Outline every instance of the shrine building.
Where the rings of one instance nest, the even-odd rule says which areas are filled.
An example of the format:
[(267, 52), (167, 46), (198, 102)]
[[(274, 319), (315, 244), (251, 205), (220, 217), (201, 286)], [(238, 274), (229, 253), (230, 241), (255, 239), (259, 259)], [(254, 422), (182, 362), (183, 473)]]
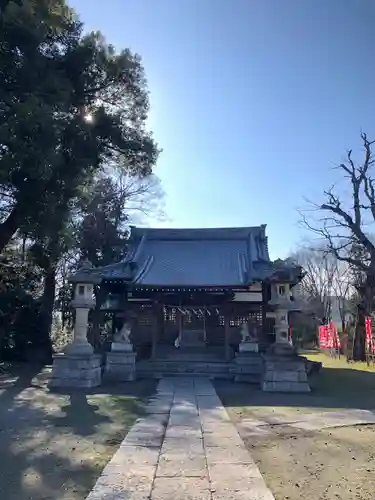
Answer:
[(84, 285), (88, 283), (105, 289), (107, 298), (100, 308), (113, 316), (114, 329), (121, 328), (123, 321), (128, 321), (131, 329), (131, 341), (139, 359), (146, 358), (154, 359), (177, 349), (187, 352), (213, 353), (222, 359), (229, 360), (233, 358), (241, 341), (241, 326), (246, 325), (250, 337), (258, 343), (260, 352), (276, 340), (288, 342), (290, 313), (297, 309), (293, 296), (293, 287), (301, 280), (301, 268), (280, 260), (270, 261), (265, 225), (252, 227), (197, 229), (168, 229), (131, 227), (128, 251), (125, 259), (121, 262), (100, 268), (93, 268), (86, 264), (70, 279), (78, 286), (76, 294), (84, 293)]

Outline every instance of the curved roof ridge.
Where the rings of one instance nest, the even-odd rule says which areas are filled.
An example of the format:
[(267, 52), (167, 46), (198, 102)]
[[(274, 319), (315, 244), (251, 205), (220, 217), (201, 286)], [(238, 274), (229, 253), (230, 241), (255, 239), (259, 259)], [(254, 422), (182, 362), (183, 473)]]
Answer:
[(199, 228), (155, 228), (131, 226), (131, 239), (139, 240), (146, 236), (148, 240), (187, 240), (230, 239), (245, 239), (252, 235), (261, 236), (265, 237), (265, 224), (257, 226), (233, 227)]

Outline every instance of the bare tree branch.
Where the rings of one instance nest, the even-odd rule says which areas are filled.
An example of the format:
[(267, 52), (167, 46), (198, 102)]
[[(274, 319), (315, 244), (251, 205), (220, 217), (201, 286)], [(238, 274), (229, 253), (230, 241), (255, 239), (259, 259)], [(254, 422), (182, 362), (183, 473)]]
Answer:
[(344, 173), (344, 178), (348, 179), (351, 192), (349, 197), (340, 196), (332, 188), (324, 192), (326, 199), (324, 203), (312, 205), (316, 213), (323, 214), (312, 223), (303, 213), (302, 221), (303, 225), (326, 242), (328, 251), (337, 261), (345, 263), (349, 266), (353, 284), (358, 292), (357, 317), (353, 348), (354, 359), (365, 359), (365, 317), (371, 313), (375, 292), (375, 247), (372, 236), (369, 230), (375, 221), (375, 181), (372, 172), (375, 161), (372, 152), (372, 147), (375, 142), (368, 139), (366, 134), (362, 132), (361, 137), (364, 150), (364, 157), (362, 163), (356, 163), (353, 158), (352, 150), (348, 150), (346, 161), (337, 167)]

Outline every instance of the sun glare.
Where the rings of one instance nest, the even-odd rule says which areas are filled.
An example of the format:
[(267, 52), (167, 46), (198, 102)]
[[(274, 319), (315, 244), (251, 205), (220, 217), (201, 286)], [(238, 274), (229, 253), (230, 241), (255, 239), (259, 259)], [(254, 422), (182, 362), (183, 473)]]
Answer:
[(92, 114), (91, 113), (87, 113), (86, 115), (85, 113), (84, 120), (88, 123), (92, 123), (94, 119)]

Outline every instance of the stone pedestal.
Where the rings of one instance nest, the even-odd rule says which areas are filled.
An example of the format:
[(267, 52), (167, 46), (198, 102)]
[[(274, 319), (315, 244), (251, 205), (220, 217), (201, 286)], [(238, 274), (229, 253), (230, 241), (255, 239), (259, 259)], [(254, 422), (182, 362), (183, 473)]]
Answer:
[(308, 380), (306, 368), (306, 358), (297, 355), (295, 349), (288, 342), (274, 343), (264, 357), (264, 366), (262, 384), (262, 390), (269, 392), (294, 392), (303, 393), (310, 392), (310, 386)]
[(107, 353), (105, 371), (104, 375), (106, 380), (111, 380), (120, 382), (131, 381), (135, 381), (135, 361), (136, 353), (132, 351), (132, 346), (130, 343), (130, 350), (122, 350), (116, 349), (111, 351)]
[(261, 356), (258, 352), (249, 350), (240, 350), (235, 357), (234, 364), (235, 382), (242, 382), (255, 383), (259, 384), (261, 380), (262, 370), (262, 360)]
[(239, 344), (239, 352), (242, 353), (253, 352), (258, 353), (259, 349), (259, 346), (257, 341), (250, 341), (246, 342), (243, 342)]
[(49, 383), (49, 387), (82, 388), (91, 388), (101, 385), (101, 355), (75, 353), (71, 345), (67, 352), (54, 355), (53, 359), (52, 374)]

